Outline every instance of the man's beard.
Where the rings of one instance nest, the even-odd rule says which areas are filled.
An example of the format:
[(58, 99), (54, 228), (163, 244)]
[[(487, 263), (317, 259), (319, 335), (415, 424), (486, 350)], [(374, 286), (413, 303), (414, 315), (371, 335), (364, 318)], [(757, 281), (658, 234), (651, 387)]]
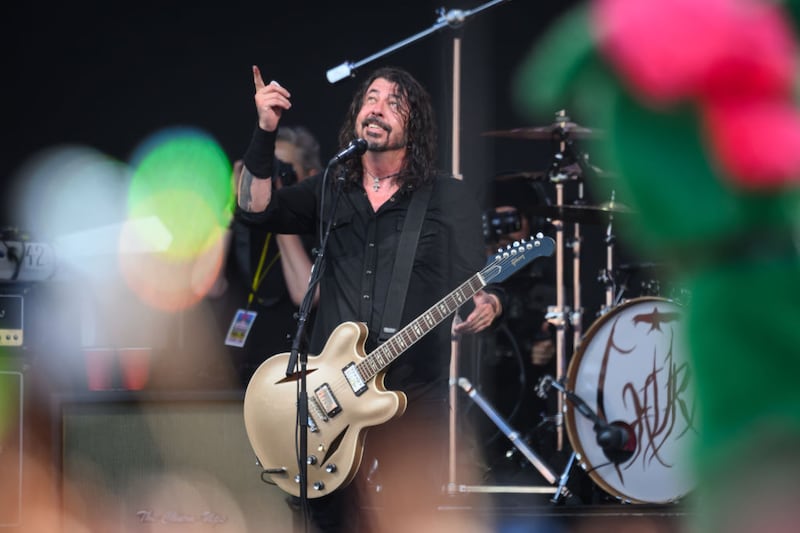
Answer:
[(406, 139), (402, 139), (402, 140), (398, 142), (394, 142), (390, 141), (385, 144), (379, 144), (372, 142), (368, 141), (368, 150), (375, 152), (387, 152), (392, 151), (399, 150), (406, 147), (407, 145)]

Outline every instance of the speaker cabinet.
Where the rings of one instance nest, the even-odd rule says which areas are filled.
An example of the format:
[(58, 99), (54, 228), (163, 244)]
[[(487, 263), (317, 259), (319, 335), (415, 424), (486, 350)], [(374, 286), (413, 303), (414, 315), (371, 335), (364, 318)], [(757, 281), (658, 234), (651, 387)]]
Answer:
[(22, 509), (23, 468), (23, 373), (16, 371), (0, 370), (0, 527), (11, 527), (20, 525)]
[(292, 531), (294, 517), (283, 492), (261, 480), (259, 467), (246, 435), (242, 410), (243, 392), (235, 391), (215, 393), (143, 394), (106, 392), (60, 399), (59, 406), (62, 443), (58, 459), (60, 463), (62, 504), (65, 516), (94, 530), (130, 532), (143, 531), (212, 531), (216, 533), (259, 531)]
[(0, 294), (0, 347), (5, 346), (22, 346), (23, 342), (23, 309), (24, 301), (22, 295), (16, 295)]

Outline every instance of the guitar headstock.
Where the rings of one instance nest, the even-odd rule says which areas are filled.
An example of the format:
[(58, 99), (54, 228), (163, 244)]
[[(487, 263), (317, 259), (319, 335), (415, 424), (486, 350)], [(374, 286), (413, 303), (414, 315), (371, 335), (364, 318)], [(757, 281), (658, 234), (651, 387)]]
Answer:
[(555, 243), (551, 237), (545, 237), (542, 233), (538, 233), (534, 238), (516, 241), (499, 250), (490, 258), (485, 268), (481, 272), (486, 283), (503, 281), (537, 258), (552, 255), (555, 249)]

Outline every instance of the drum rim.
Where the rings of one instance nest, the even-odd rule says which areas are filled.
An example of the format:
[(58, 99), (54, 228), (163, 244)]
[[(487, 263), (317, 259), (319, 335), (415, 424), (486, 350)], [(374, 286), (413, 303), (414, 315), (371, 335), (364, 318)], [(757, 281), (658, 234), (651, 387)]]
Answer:
[[(575, 407), (566, 401), (563, 408), (564, 414), (564, 421), (569, 441), (576, 454), (576, 460), (589, 477), (608, 494), (626, 502), (641, 504), (653, 504), (672, 503), (678, 501), (687, 495), (689, 491), (670, 499), (657, 501), (644, 500), (622, 493), (617, 489), (611, 486), (595, 469), (600, 465), (592, 465), (580, 441), (576, 424)], [(578, 348), (573, 354), (567, 369), (565, 386), (571, 391), (575, 390), (576, 375), (587, 348), (597, 333), (611, 317), (626, 308), (646, 302), (659, 302), (670, 303), (679, 307), (686, 307), (675, 300), (657, 296), (643, 296), (628, 300), (614, 307), (595, 320), (585, 333)]]

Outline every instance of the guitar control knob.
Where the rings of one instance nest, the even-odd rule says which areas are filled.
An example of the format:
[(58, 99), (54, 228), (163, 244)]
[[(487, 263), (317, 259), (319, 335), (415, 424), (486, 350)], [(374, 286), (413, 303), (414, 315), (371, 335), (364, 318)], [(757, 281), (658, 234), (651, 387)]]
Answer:
[(310, 465), (315, 465), (317, 462), (317, 457), (313, 455), (309, 455), (307, 458), (307, 464)]
[(313, 485), (313, 489), (319, 491), (323, 490), (325, 487), (324, 483), (321, 481), (316, 481)]
[(294, 479), (295, 483), (299, 484), (301, 479), (301, 478), (300, 474), (297, 474)]
[(331, 464), (326, 465), (325, 470), (329, 473), (334, 473), (337, 471), (337, 467), (336, 464), (331, 463)]

